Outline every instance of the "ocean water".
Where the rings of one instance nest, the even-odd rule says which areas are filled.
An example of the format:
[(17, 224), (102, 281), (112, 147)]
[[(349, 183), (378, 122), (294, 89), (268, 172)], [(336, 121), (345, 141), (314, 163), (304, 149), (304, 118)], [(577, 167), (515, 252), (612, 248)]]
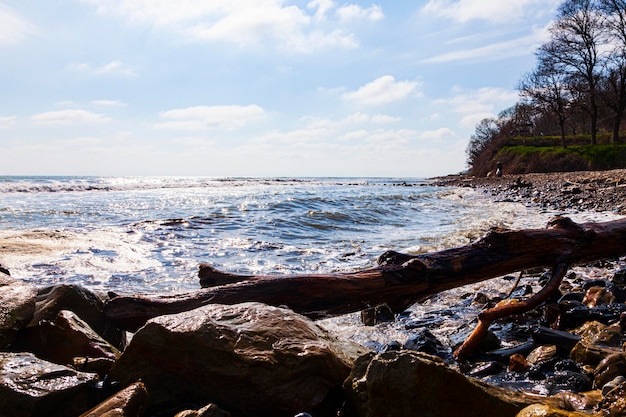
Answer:
[[(272, 274), (347, 272), (375, 266), (377, 257), (387, 250), (420, 253), (465, 245), (481, 237), (492, 227), (524, 228), (543, 227), (553, 214), (515, 203), (496, 203), (481, 193), (467, 188), (435, 187), (428, 180), (399, 178), (209, 178), (187, 177), (0, 177), (0, 263), (9, 269), (13, 277), (42, 286), (60, 283), (79, 284), (96, 291), (111, 290), (119, 294), (184, 292), (199, 289), (197, 273), (199, 263), (208, 263), (222, 270), (235, 273)], [(397, 328), (363, 330), (353, 315), (325, 323), (329, 327), (363, 341), (408, 336)], [(429, 308), (452, 307), (458, 298), (434, 298)], [(584, 214), (575, 214), (575, 220), (581, 220)], [(415, 314), (425, 314), (420, 306)], [(586, 214), (601, 219), (601, 214)]]

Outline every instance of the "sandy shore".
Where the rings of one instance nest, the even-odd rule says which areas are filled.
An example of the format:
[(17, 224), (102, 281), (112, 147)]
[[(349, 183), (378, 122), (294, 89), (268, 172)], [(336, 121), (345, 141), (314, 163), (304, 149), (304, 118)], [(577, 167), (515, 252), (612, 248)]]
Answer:
[(556, 173), (537, 173), (518, 175), (504, 175), (500, 177), (491, 177), (481, 178), (462, 175), (456, 175), (434, 178), (435, 184), (443, 186), (459, 186), (480, 189), (489, 194), (497, 201), (513, 201), (546, 208), (559, 210), (596, 211), (607, 211), (626, 216), (626, 169), (603, 171), (587, 171)]

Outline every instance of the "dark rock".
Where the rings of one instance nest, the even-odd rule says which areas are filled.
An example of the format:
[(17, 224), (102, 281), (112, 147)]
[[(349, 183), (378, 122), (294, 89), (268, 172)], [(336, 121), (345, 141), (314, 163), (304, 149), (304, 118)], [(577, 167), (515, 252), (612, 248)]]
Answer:
[(36, 416), (57, 417), (76, 416), (91, 408), (97, 396), (96, 384), (98, 379), (95, 374), (82, 373), (61, 365), (54, 364), (37, 358), (29, 353), (12, 353), (0, 352), (0, 409), (3, 416), (24, 417)]
[(537, 326), (531, 329), (532, 340), (539, 344), (553, 345), (557, 346), (557, 351), (565, 351), (569, 352), (581, 338), (580, 336), (569, 332), (551, 329), (543, 326)]
[(10, 276), (10, 271), (5, 267), (1, 264), (0, 265), (0, 273), (2, 273), (6, 275)]
[(147, 407), (148, 393), (143, 383), (137, 382), (125, 388), (92, 409), (80, 415), (80, 417), (99, 417), (103, 416), (110, 417), (137, 417), (141, 416)]
[(28, 327), (20, 332), (13, 346), (14, 350), (31, 352), (36, 354), (39, 358), (60, 364), (71, 365), (75, 357), (105, 358), (115, 360), (119, 353), (117, 349), (104, 340), (83, 321), (71, 311), (61, 310), (53, 321), (42, 321), (36, 326)]
[(626, 354), (621, 352), (609, 355), (600, 362), (594, 371), (594, 381), (598, 387), (601, 387), (615, 378), (619, 376), (626, 376)]
[(389, 307), (385, 305), (381, 305), (373, 308), (362, 310), (360, 314), (362, 323), (367, 326), (372, 326), (381, 323), (388, 322), (392, 322), (395, 320), (395, 316)]
[(17, 332), (28, 324), (32, 319), (35, 309), (35, 302), (37, 291), (35, 287), (26, 284), (21, 281), (12, 278), (4, 274), (0, 274), (0, 349), (4, 349), (10, 346), (14, 342)]
[(488, 362), (481, 362), (474, 365), (468, 373), (469, 376), (476, 378), (480, 378), (491, 375), (495, 375), (501, 372), (503, 368), (499, 362), (495, 361), (490, 361)]
[(603, 399), (598, 405), (598, 409), (602, 414), (603, 416), (618, 417), (626, 416), (626, 383), (622, 383), (607, 393)]
[(40, 289), (37, 296), (36, 309), (34, 316), (29, 326), (36, 326), (42, 321), (54, 321), (58, 314), (62, 310), (69, 310), (73, 312), (103, 338), (118, 349), (123, 350), (126, 344), (126, 333), (114, 326), (105, 319), (103, 312), (104, 302), (98, 295), (80, 286), (60, 284)]
[(416, 415), (434, 417), (471, 416), (492, 417), (513, 417), (525, 406), (532, 403), (532, 399), (523, 395), (484, 384), (477, 380), (466, 377), (447, 366), (439, 359), (419, 352), (404, 351), (379, 354), (370, 353), (362, 356), (356, 362), (349, 377), (344, 384), (347, 412), (358, 417), (403, 417)]
[(151, 320), (136, 333), (110, 373), (110, 378), (124, 385), (139, 380), (144, 382), (150, 394), (150, 409), (175, 405), (182, 400), (203, 404), (214, 403), (238, 416), (291, 416), (303, 410), (311, 411), (317, 416), (331, 415), (339, 409), (341, 401), (341, 385), (349, 373), (354, 358), (366, 351), (360, 345), (338, 340), (310, 320), (289, 310), (256, 303), (246, 303), (235, 305), (210, 305), (183, 313), (158, 317)]
[(403, 347), (406, 349), (422, 352), (441, 357), (448, 354), (447, 348), (427, 329), (422, 329), (412, 336), (405, 342)]

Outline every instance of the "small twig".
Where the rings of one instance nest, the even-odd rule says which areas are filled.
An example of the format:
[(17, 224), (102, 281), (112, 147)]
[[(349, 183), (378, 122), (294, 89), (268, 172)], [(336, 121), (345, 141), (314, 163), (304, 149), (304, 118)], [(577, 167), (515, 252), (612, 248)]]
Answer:
[(516, 290), (520, 282), (523, 275), (523, 269), (519, 274), (513, 286), (508, 294), (505, 298), (510, 298), (515, 290)]
[(562, 262), (557, 264), (553, 271), (552, 276), (548, 282), (538, 293), (524, 301), (492, 308), (481, 312), (478, 316), (478, 323), (476, 327), (461, 346), (453, 353), (456, 360), (463, 360), (476, 351), (481, 341), (487, 332), (490, 324), (497, 319), (513, 315), (527, 312), (535, 308), (548, 299), (553, 292), (557, 290), (570, 265), (568, 263)]

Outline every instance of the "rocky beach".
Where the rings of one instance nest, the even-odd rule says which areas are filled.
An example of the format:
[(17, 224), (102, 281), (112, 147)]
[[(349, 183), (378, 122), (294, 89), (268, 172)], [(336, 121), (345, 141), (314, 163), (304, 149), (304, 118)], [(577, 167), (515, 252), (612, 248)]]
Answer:
[[(241, 417), (264, 416), (290, 417), (459, 416), (529, 417), (548, 416), (626, 416), (626, 355), (623, 347), (626, 340), (626, 261), (624, 256), (581, 266), (568, 272), (556, 293), (534, 310), (498, 320), (476, 354), (460, 362), (451, 357), (455, 342), (442, 341), (437, 332), (455, 311), (441, 310), (417, 317), (412, 313), (391, 314), (385, 307), (364, 312), (360, 317), (367, 326), (393, 321), (414, 333), (408, 341), (365, 346), (338, 338), (320, 324), (283, 307), (251, 302), (233, 305), (208, 304), (190, 311), (153, 318), (132, 335), (116, 327), (105, 314), (105, 304), (116, 295), (93, 292), (76, 285), (57, 284), (40, 288), (11, 277), (9, 268), (0, 269), (0, 416), (226, 416)], [(461, 175), (432, 179), (437, 185), (474, 188), (494, 201), (512, 201), (567, 213), (578, 211), (607, 211), (620, 215), (626, 214), (626, 170), (594, 172), (506, 175), (478, 179)], [(513, 276), (499, 278), (507, 288), (479, 291), (470, 288), (451, 295), (458, 304), (477, 311), (522, 301), (537, 293), (550, 277), (545, 269), (524, 271), (525, 281), (517, 286)], [(461, 342), (475, 322), (460, 330), (453, 335)]]

